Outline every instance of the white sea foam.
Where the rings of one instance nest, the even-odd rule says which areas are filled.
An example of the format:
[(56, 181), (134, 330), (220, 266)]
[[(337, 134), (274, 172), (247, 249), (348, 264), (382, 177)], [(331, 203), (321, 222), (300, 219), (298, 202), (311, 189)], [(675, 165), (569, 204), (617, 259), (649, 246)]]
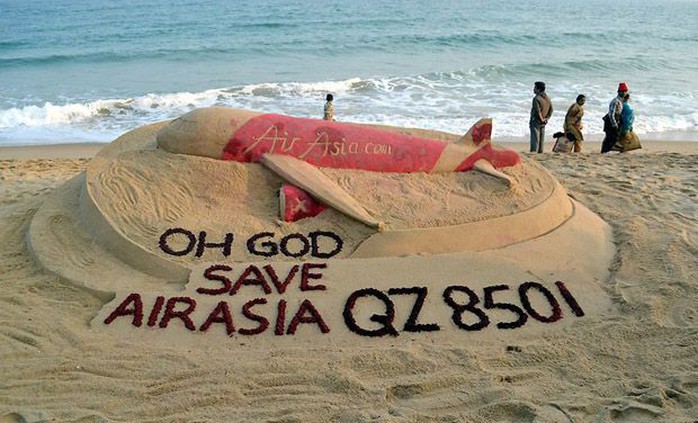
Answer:
[[(467, 72), (435, 73), (405, 77), (377, 78), (352, 78), (334, 81), (270, 83), (244, 85), (206, 90), (200, 92), (150, 93), (140, 97), (103, 99), (88, 102), (46, 103), (0, 110), (0, 143), (9, 144), (28, 139), (54, 140), (58, 142), (80, 139), (107, 141), (134, 127), (175, 117), (198, 107), (220, 105), (307, 117), (321, 117), (325, 94), (335, 94), (335, 112), (338, 120), (365, 123), (377, 123), (463, 133), (481, 116), (494, 117), (494, 138), (524, 137), (528, 135), (528, 120), (532, 92), (524, 83), (513, 81), (491, 84)], [(659, 97), (643, 94), (633, 95), (632, 104), (636, 111), (635, 129), (639, 134), (672, 131), (698, 132), (698, 113), (685, 108), (690, 93), (663, 94)], [(549, 125), (551, 133), (562, 128), (565, 111), (579, 92), (584, 92), (589, 99), (584, 120), (585, 132), (591, 136), (602, 134), (602, 118), (609, 100), (605, 87), (569, 83), (548, 89), (556, 110)]]

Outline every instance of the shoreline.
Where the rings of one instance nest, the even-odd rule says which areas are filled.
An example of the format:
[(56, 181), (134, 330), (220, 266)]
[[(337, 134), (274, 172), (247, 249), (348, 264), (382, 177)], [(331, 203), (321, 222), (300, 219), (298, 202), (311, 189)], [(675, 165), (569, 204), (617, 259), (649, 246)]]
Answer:
[[(664, 139), (655, 139), (649, 140), (641, 139), (642, 149), (622, 154), (665, 153), (698, 154), (698, 140), (684, 141), (676, 141)], [(533, 154), (529, 152), (529, 141), (521, 139), (497, 139), (493, 138), (493, 144), (512, 149), (520, 153)], [(582, 146), (582, 150), (581, 154), (600, 154), (601, 144), (601, 140), (585, 141)], [(545, 151), (542, 155), (551, 154), (561, 154), (552, 152), (552, 148), (555, 142), (554, 139), (546, 139), (544, 146)], [(617, 153), (613, 152), (608, 154), (612, 155)]]
[(14, 146), (0, 146), (0, 158), (4, 160), (26, 160), (49, 159), (71, 159), (90, 158), (94, 157), (101, 148), (107, 145), (107, 143), (67, 143), (65, 144), (52, 144), (36, 145)]
[[(109, 143), (73, 143), (15, 146), (0, 146), (0, 160), (29, 160), (52, 159), (81, 159), (94, 157), (100, 149)], [(684, 141), (676, 141), (668, 139), (649, 139), (641, 141), (643, 148), (627, 154), (664, 153), (698, 154), (698, 140)], [(502, 139), (494, 138), (492, 143), (509, 148), (521, 153), (528, 153), (528, 140), (506, 138)], [(584, 141), (582, 154), (600, 154), (600, 141)], [(551, 151), (554, 140), (546, 140), (545, 146), (546, 152), (542, 154), (558, 154)]]

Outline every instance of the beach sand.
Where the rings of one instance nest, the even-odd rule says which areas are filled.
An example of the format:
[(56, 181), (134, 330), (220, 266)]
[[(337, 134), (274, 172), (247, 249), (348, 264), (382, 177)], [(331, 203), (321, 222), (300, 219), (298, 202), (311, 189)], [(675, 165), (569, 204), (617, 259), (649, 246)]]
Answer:
[[(98, 330), (89, 323), (114, 296), (76, 286), (44, 270), (31, 256), (26, 236), (33, 217), (51, 193), (84, 170), (101, 145), (84, 145), (0, 148), (0, 302), (0, 422), (83, 421), (454, 422), (695, 422), (698, 416), (698, 142), (651, 142), (643, 142), (643, 150), (622, 154), (598, 155), (598, 143), (587, 143), (584, 154), (522, 154), (528, 160), (540, 164), (558, 179), (570, 196), (603, 218), (611, 227), (616, 252), (606, 280), (590, 281), (610, 302), (610, 308), (586, 316), (566, 325), (522, 335), (438, 340), (410, 335), (378, 343), (248, 342), (178, 342), (176, 336), (149, 343), (147, 337), (122, 337), (118, 332)], [(526, 144), (502, 143), (524, 153)], [(440, 277), (462, 278), (444, 268)], [(584, 255), (586, 244), (574, 246)], [(363, 277), (359, 268), (353, 277)]]

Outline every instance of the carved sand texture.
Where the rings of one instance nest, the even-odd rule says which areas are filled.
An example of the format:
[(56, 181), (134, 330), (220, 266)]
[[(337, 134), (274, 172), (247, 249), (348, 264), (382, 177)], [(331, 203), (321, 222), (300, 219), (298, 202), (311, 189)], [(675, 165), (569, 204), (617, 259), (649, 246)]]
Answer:
[[(155, 147), (153, 127), (143, 131), (139, 129), (116, 140), (89, 165), (88, 172), (88, 198), (127, 240), (166, 259), (180, 262), (215, 260), (219, 252), (208, 250), (200, 257), (172, 257), (158, 249), (159, 235), (172, 228), (182, 228), (196, 234), (203, 231), (212, 242), (221, 242), (229, 232), (244, 241), (254, 234), (270, 231), (281, 237), (288, 234), (330, 229), (344, 240), (344, 248), (336, 258), (347, 257), (375, 231), (331, 208), (316, 217), (285, 223), (279, 221), (278, 192), (283, 180), (260, 164), (216, 160), (203, 157), (169, 153)], [(421, 229), (467, 224), (519, 213), (544, 203), (554, 190), (555, 181), (545, 170), (534, 163), (502, 169), (515, 180), (511, 189), (500, 180), (476, 171), (444, 174), (397, 174), (320, 168), (322, 172), (365, 207), (377, 220), (385, 222), (386, 231)], [(234, 249), (231, 260), (246, 260), (244, 249)], [(188, 242), (182, 237), (173, 241)]]
[[(698, 316), (695, 309), (698, 302), (698, 154), (694, 153), (646, 153), (651, 144), (643, 142), (643, 152), (620, 155), (580, 154), (527, 156), (549, 170), (575, 198), (610, 223), (618, 252), (607, 280), (594, 282), (613, 300), (613, 312), (580, 320), (562, 330), (518, 337), (501, 330), (474, 342), (468, 335), (438, 344), (407, 335), (385, 343), (368, 346), (320, 344), (257, 348), (246, 338), (197, 338), (199, 344), (155, 343), (148, 336), (121, 337), (94, 329), (88, 323), (107, 301), (88, 289), (78, 288), (42, 268), (30, 254), (24, 237), (33, 217), (51, 193), (85, 168), (85, 161), (0, 161), (0, 383), (0, 421), (144, 421), (427, 422), (695, 422), (698, 408)], [(427, 274), (446, 279), (468, 278), (470, 268), (441, 274), (436, 267)], [(348, 232), (362, 228), (333, 214), (339, 230)], [(587, 246), (572, 239), (565, 247), (580, 255), (589, 253)], [(522, 249), (518, 254), (523, 260), (540, 262), (557, 257), (531, 257)], [(258, 200), (264, 212), (273, 217), (273, 200)], [(367, 281), (363, 268), (357, 267), (351, 278), (358, 283)], [(266, 170), (254, 166), (248, 176), (265, 178)]]

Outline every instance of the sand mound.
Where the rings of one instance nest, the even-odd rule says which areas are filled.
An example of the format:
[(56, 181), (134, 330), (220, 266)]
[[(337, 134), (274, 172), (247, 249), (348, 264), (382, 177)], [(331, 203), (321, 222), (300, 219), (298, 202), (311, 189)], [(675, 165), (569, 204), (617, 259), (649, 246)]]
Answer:
[[(209, 338), (261, 334), (256, 343), (314, 343), (319, 334), (325, 342), (375, 343), (412, 332), (440, 341), (451, 339), (454, 331), (479, 332), (490, 326), (527, 335), (548, 331), (548, 323), (563, 327), (584, 316), (602, 313), (610, 303), (596, 283), (605, 279), (613, 251), (607, 224), (567, 195), (561, 185), (542, 167), (529, 162), (506, 170), (514, 182), (512, 189), (493, 177), (475, 172), (444, 174), (394, 174), (326, 169), (322, 170), (387, 225), (381, 233), (331, 209), (311, 218), (289, 223), (279, 221), (277, 192), (282, 180), (262, 166), (170, 153), (156, 147), (155, 136), (162, 123), (131, 131), (104, 148), (89, 164), (86, 171), (59, 188), (38, 210), (27, 233), (31, 252), (44, 267), (79, 286), (114, 297), (91, 323), (94, 327), (128, 337), (144, 336), (141, 328), (161, 328), (148, 335), (151, 340), (198, 344), (203, 333)], [(573, 251), (578, 242), (590, 247), (584, 255)]]
[[(104, 271), (105, 263), (121, 262), (128, 268), (145, 274), (146, 279), (158, 278), (170, 282), (185, 282), (192, 265), (208, 262), (241, 262), (272, 258), (278, 261), (312, 257), (315, 247), (320, 253), (331, 251), (333, 259), (481, 251), (503, 247), (539, 237), (556, 229), (572, 217), (574, 206), (556, 180), (540, 166), (529, 163), (507, 169), (515, 184), (511, 189), (495, 179), (477, 172), (438, 174), (402, 174), (323, 169), (325, 173), (387, 224), (387, 230), (379, 233), (330, 208), (317, 217), (286, 223), (278, 220), (278, 191), (282, 180), (260, 165), (220, 161), (202, 157), (172, 154), (157, 148), (154, 136), (164, 124), (155, 124), (129, 132), (106, 147), (90, 163), (84, 175), (59, 190), (35, 217), (30, 233), (31, 244), (40, 262), (56, 273), (85, 285), (95, 285), (88, 282), (96, 270)], [(53, 251), (46, 245), (75, 245), (69, 249), (96, 257), (63, 259), (64, 250)], [(202, 247), (228, 242), (230, 248)], [(256, 235), (257, 244), (277, 243), (273, 246), (249, 244)], [(310, 236), (331, 231), (327, 236)]]
[[(4, 381), (0, 404), (0, 421), (299, 421), (308, 422), (517, 421), (680, 422), (696, 420), (698, 399), (696, 364), (698, 276), (696, 256), (696, 153), (647, 153), (647, 147), (640, 154), (618, 155), (539, 155), (528, 158), (546, 166), (574, 197), (610, 222), (617, 254), (599, 281), (592, 276), (606, 261), (594, 240), (606, 225), (569, 228), (583, 208), (574, 207), (574, 217), (551, 233), (523, 243), (489, 251), (363, 259), (309, 260), (328, 267), (309, 270), (324, 277), (306, 281), (308, 286), (325, 285), (326, 291), (304, 291), (331, 330), (324, 335), (317, 323), (298, 323), (292, 336), (288, 330), (300, 304), (292, 300), (300, 285), (297, 274), (289, 283), (285, 295), (265, 294), (259, 285), (242, 285), (235, 296), (193, 294), (203, 282), (208, 290), (224, 286), (202, 277), (208, 263), (193, 264), (186, 284), (138, 283), (124, 262), (95, 260), (103, 244), (84, 232), (86, 246), (69, 244), (81, 240), (71, 228), (87, 226), (76, 212), (84, 181), (76, 180), (72, 207), (59, 207), (53, 195), (65, 189), (65, 181), (87, 168), (85, 160), (0, 160), (2, 190), (0, 214), (1, 316), (0, 369)], [(77, 287), (37, 266), (25, 243), (28, 228), (51, 209), (62, 238), (45, 238), (53, 250), (64, 251), (63, 272), (71, 260), (95, 265), (90, 281), (104, 289), (108, 279), (127, 290), (96, 295), (95, 291)], [(367, 337), (345, 330), (342, 301), (331, 310), (328, 295), (348, 299), (356, 289), (379, 288), (394, 302), (397, 336)], [(490, 318), (490, 324), (478, 331), (455, 329), (452, 310), (444, 317), (444, 285), (469, 286), (482, 301), (476, 305)], [(224, 300), (234, 312), (239, 295), (268, 300), (249, 309), (268, 320), (269, 329), (257, 335), (245, 335), (239, 331), (258, 327), (237, 310), (233, 317), (236, 331), (228, 337), (224, 322), (212, 323), (207, 331), (199, 331), (210, 311)], [(523, 286), (539, 318), (553, 316), (541, 289), (524, 281), (541, 283), (557, 299), (564, 317), (548, 324), (531, 316), (521, 328), (499, 329), (497, 323), (517, 321), (516, 311), (485, 306), (485, 287), (495, 305), (523, 307), (518, 290)], [(362, 308), (384, 316), (387, 309), (376, 296), (357, 298), (355, 320), (359, 326), (372, 331), (380, 327)], [(133, 326), (134, 314), (118, 317), (108, 325), (103, 322), (129, 295), (138, 293), (143, 303), (142, 325)], [(428, 330), (438, 323), (442, 332), (410, 332), (404, 330), (418, 295), (395, 292), (395, 288), (428, 287), (427, 297), (412, 328)], [(197, 330), (189, 332), (180, 314), (161, 319), (171, 298), (196, 299), (198, 308), (189, 315)], [(562, 280), (586, 314), (578, 318), (554, 283)], [(271, 259), (254, 263), (273, 266), (282, 283), (287, 266), (303, 262)], [(281, 299), (287, 300), (283, 335), (275, 335)], [(165, 299), (152, 327), (149, 323), (159, 296)], [(478, 316), (465, 310), (462, 323), (476, 325)], [(232, 275), (253, 263), (230, 263)], [(463, 302), (468, 295), (461, 291), (450, 297)], [(610, 297), (610, 309), (594, 308)], [(182, 301), (173, 313), (185, 311)]]

